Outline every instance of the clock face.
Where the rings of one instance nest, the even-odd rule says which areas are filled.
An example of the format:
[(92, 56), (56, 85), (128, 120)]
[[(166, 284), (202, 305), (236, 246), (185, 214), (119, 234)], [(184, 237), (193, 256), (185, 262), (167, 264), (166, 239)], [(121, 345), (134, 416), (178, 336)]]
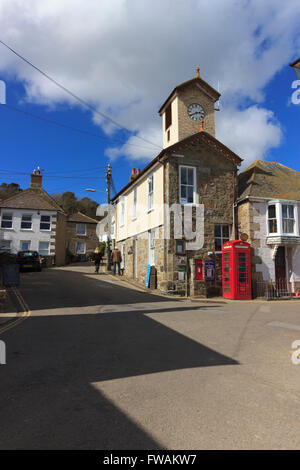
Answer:
[(203, 119), (205, 115), (205, 112), (203, 108), (200, 104), (194, 103), (189, 106), (187, 111), (190, 118), (195, 121), (199, 121)]

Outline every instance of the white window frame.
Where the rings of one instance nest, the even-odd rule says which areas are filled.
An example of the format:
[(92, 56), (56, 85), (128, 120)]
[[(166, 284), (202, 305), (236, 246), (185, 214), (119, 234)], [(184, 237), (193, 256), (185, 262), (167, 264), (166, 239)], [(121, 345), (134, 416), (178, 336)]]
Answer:
[[(75, 244), (75, 252), (77, 255), (86, 254), (86, 243), (83, 241), (81, 241), (77, 240)], [(78, 251), (78, 244), (83, 245), (83, 251)]]
[[(0, 241), (0, 252), (6, 252), (10, 253), (12, 244), (12, 242), (11, 240), (7, 240), (3, 239), (1, 240)], [(6, 249), (5, 245), (8, 245)]]
[(147, 203), (148, 211), (149, 211), (153, 210), (154, 206), (154, 174), (152, 173), (147, 179), (147, 189), (148, 187), (147, 196)]
[[(41, 214), (40, 219), (40, 230), (43, 231), (51, 231), (51, 216), (46, 214)], [(42, 221), (42, 217), (49, 217), (49, 222)], [(45, 224), (49, 225), (49, 228), (41, 228), (42, 224), (44, 224), (45, 226)]]
[[(7, 230), (5, 229), (9, 230), (12, 230), (13, 228), (13, 213), (11, 212), (3, 212), (1, 215), (1, 228)], [(4, 221), (3, 218), (5, 216), (10, 216), (11, 226), (9, 227), (3, 227), (3, 225), (2, 225)], [(8, 221), (7, 219), (6, 222)]]
[(119, 207), (120, 215), (120, 227), (123, 227), (125, 224), (125, 199), (123, 196), (120, 200), (120, 209)]
[[(29, 214), (25, 213), (21, 215), (21, 220), (20, 229), (23, 231), (32, 231), (32, 214)], [(24, 222), (25, 223), (29, 223), (29, 221), (23, 221), (23, 217), (27, 217), (28, 219), (30, 216), (30, 227), (22, 227), (22, 223)]]
[[(77, 223), (76, 226), (76, 235), (86, 236), (87, 232), (87, 228), (85, 223)], [(78, 230), (79, 229), (79, 225), (80, 226), (84, 227), (84, 234), (83, 232)]]
[[(29, 251), (30, 249), (31, 244), (31, 240), (21, 240), (20, 243), (20, 251)], [(28, 244), (28, 248), (23, 248), (23, 243), (24, 243)]]
[[(196, 178), (196, 167), (192, 166), (183, 165), (179, 165), (179, 200), (180, 204), (187, 205), (192, 205), (196, 204), (197, 185)], [(182, 183), (182, 169), (193, 169), (193, 202), (188, 202), (184, 200), (186, 199), (181, 198), (181, 186), (188, 186), (186, 187), (192, 186), (192, 185)]]
[[(277, 203), (273, 202), (269, 202), (267, 208), (267, 232), (270, 236), (277, 235), (281, 232), (279, 231), (278, 230), (280, 229), (279, 212), (279, 208)], [(275, 220), (275, 219), (272, 218), (272, 219), (269, 218), (269, 207), (271, 206), (275, 206), (275, 215), (276, 221), (277, 231), (275, 232), (270, 232), (269, 225), (269, 220)]]
[[(38, 251), (40, 255), (45, 256), (49, 255), (50, 253), (50, 243), (49, 241), (41, 240), (39, 242), (39, 247)], [(41, 244), (48, 244), (48, 249), (41, 249)]]
[[(280, 200), (269, 200), (267, 206), (266, 218), (267, 228), (267, 233), (269, 237), (278, 236), (286, 236), (284, 237), (293, 236), (299, 236), (299, 230), (298, 207), (298, 201)], [(283, 206), (285, 205), (294, 206), (294, 229), (293, 233), (285, 233), (283, 230)], [(277, 232), (273, 233), (269, 231), (269, 227), (268, 208), (271, 205), (275, 205), (276, 209), (277, 228)]]
[(133, 190), (133, 196), (132, 213), (132, 220), (135, 220), (137, 217), (137, 188), (136, 186)]
[[(221, 239), (221, 247), (224, 245), (222, 244), (226, 242), (224, 241), (229, 241), (231, 238), (232, 229), (232, 225), (228, 224), (224, 224), (220, 223), (219, 224), (215, 223), (214, 225), (214, 229), (215, 231), (215, 226), (220, 226), (221, 228), (221, 237), (216, 237), (214, 233), (214, 249), (215, 247), (215, 240), (217, 239)], [(229, 229), (229, 236), (227, 237), (223, 236), (223, 227), (228, 227)], [(215, 253), (219, 254), (222, 253), (222, 247), (221, 250), (215, 250)]]
[(148, 260), (150, 265), (153, 266), (155, 265), (155, 230), (151, 229), (148, 233), (148, 243), (149, 253)]
[[(296, 208), (294, 204), (283, 203), (281, 204), (282, 222), (282, 233), (285, 235), (295, 235), (296, 223), (295, 216)], [(293, 223), (293, 231), (291, 232), (285, 232), (284, 229), (284, 220), (291, 221), (292, 219)], [(284, 206), (288, 207), (292, 207), (293, 217), (288, 217), (284, 218), (283, 215), (283, 210)], [(288, 208), (287, 211), (288, 212), (289, 212)]]

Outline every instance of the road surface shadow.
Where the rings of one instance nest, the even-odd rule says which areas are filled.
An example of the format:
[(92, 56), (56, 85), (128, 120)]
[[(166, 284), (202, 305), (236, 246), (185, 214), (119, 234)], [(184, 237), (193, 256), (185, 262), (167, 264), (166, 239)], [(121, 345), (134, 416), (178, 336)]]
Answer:
[[(111, 380), (175, 370), (239, 364), (235, 360), (191, 339), (139, 312), (131, 312), (77, 315), (59, 315), (28, 318), (21, 326), (9, 331), (1, 337), (7, 342), (7, 365), (0, 369), (1, 390), (0, 433), (0, 449), (159, 449), (162, 445), (146, 431), (147, 423), (142, 428), (122, 410), (122, 381), (120, 381), (120, 403), (113, 402), (90, 384)], [(135, 406), (144, 406), (138, 401)]]

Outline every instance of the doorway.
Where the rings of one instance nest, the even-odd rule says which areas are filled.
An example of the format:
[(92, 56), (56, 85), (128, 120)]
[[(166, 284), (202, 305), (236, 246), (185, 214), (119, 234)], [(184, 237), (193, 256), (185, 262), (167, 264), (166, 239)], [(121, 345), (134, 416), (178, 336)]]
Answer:
[(287, 289), (286, 267), (286, 251), (284, 246), (279, 246), (275, 257), (275, 278), (277, 291), (285, 292)]
[(138, 257), (137, 248), (137, 238), (133, 238), (133, 278), (136, 279), (137, 279), (137, 261)]

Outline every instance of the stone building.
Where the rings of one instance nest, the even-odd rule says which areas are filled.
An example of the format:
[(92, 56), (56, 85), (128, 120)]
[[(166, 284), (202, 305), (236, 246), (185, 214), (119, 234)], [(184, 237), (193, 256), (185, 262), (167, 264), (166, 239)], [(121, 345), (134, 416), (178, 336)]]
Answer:
[[(169, 96), (159, 110), (162, 120), (163, 149), (142, 171), (133, 169), (129, 183), (112, 199), (116, 206), (116, 221), (115, 240), (123, 255), (126, 276), (146, 285), (148, 278), (149, 266), (154, 266), (157, 277), (157, 287), (164, 291), (179, 291), (191, 295), (209, 296), (221, 293), (221, 245), (234, 234), (233, 226), (237, 168), (242, 159), (215, 138), (215, 104), (220, 94), (201, 78), (198, 69), (196, 77), (176, 87)], [(199, 277), (196, 271), (202, 263), (202, 272)], [(204, 266), (214, 268), (208, 273)], [(187, 233), (188, 229), (195, 232), (193, 236)]]
[(65, 244), (66, 222), (66, 215), (62, 209), (52, 197), (48, 195), (42, 187), (42, 175), (38, 172), (34, 171), (31, 177), (31, 183), (29, 188), (0, 201), (0, 250), (15, 254), (19, 251), (30, 250), (37, 251), (47, 260), (48, 264), (54, 264), (61, 265), (65, 263)]
[(279, 163), (257, 160), (239, 175), (237, 207), (238, 225), (239, 234), (246, 233), (252, 249), (252, 277), (254, 281), (271, 281), (285, 286), (288, 281), (293, 292), (300, 292), (300, 235), (299, 228), (300, 206), (300, 173)]
[(99, 244), (99, 239), (96, 232), (98, 221), (80, 212), (78, 212), (68, 216), (67, 220), (66, 229), (66, 245), (67, 251), (73, 255), (81, 257), (82, 259), (86, 259), (87, 255), (91, 254)]

